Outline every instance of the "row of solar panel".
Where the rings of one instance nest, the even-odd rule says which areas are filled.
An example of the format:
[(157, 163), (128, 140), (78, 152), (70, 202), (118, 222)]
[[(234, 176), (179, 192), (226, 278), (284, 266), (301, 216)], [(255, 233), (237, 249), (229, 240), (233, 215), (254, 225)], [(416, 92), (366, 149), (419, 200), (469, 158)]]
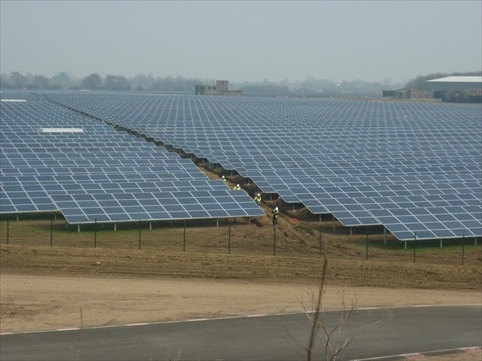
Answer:
[(0, 185), (2, 200), (0, 207), (1, 213), (52, 211), (56, 210), (56, 206), (49, 196), (57, 195), (78, 194), (88, 194), (92, 195), (101, 194), (155, 192), (169, 193), (183, 191), (225, 191), (227, 188), (222, 182), (218, 181), (200, 180), (180, 182), (174, 181), (157, 181), (114, 180), (111, 182), (83, 181), (77, 182), (60, 181), (56, 182), (47, 182), (37, 183), (33, 182), (19, 183), (8, 183)]
[[(315, 192), (317, 188), (328, 189), (332, 185), (363, 185), (376, 187), (394, 184), (404, 186), (397, 189), (375, 189), (383, 199), (376, 199), (375, 204), (389, 204), (390, 198), (422, 193), (444, 197), (453, 194), (470, 194), (480, 203), (481, 115), (480, 107), (439, 104), (411, 103), (359, 102), (345, 100), (295, 99), (268, 99), (179, 96), (154, 96), (134, 98), (108, 94), (101, 96), (81, 96), (64, 95), (54, 97), (98, 117), (143, 134), (149, 137), (222, 165), (226, 169), (236, 169), (252, 180), (265, 191), (278, 193), (287, 201), (302, 202), (315, 213), (331, 212), (339, 219), (345, 219), (346, 224), (360, 224), (383, 223), (366, 204), (355, 217), (345, 217), (343, 193), (331, 188), (333, 197), (342, 197), (332, 204)], [(394, 218), (389, 224), (396, 236), (402, 239), (412, 238), (419, 225), (406, 229), (402, 219)], [(415, 204), (415, 209), (434, 210), (438, 204), (424, 199), (414, 199), (409, 202), (399, 202), (404, 208)], [(465, 230), (467, 235), (482, 235), (482, 224), (477, 222)], [(447, 229), (441, 224), (431, 224), (426, 236), (437, 237), (441, 234), (430, 230)], [(473, 219), (481, 219), (482, 215), (479, 208), (463, 208)], [(371, 191), (363, 190), (360, 199), (367, 198)], [(447, 203), (455, 202), (466, 201), (459, 199), (449, 199)], [(424, 188), (427, 183), (437, 186)], [(313, 177), (318, 186), (312, 186)], [(310, 198), (305, 198), (305, 189)]]
[[(81, 223), (144, 221), (219, 218), (264, 216), (264, 212), (243, 192), (234, 192), (225, 188), (212, 191), (208, 190), (204, 191), (196, 185), (196, 191), (177, 191), (147, 192), (132, 188), (126, 189), (120, 193), (96, 193), (89, 189), (87, 194), (80, 194), (78, 189), (66, 190), (64, 194), (46, 193), (36, 198), (29, 198), (26, 192), (13, 199), (8, 198), (2, 190), (2, 212), (13, 213), (60, 210), (69, 223), (74, 224)], [(193, 190), (192, 185), (185, 189)], [(235, 193), (239, 193), (238, 197)]]
[(133, 192), (123, 193), (89, 194), (84, 195), (80, 194), (52, 195), (53, 200), (62, 210), (64, 214), (72, 223), (113, 222), (147, 220), (174, 220), (238, 217), (261, 216), (265, 213), (243, 192), (234, 192), (227, 189), (210, 191), (158, 192), (147, 192), (137, 193)]
[[(36, 101), (23, 103), (2, 103), (1, 124), (0, 134), (2, 138), (1, 197), (0, 214), (31, 212), (61, 211), (69, 223), (108, 222), (151, 220), (251, 216), (260, 216), (265, 214), (245, 192), (232, 192), (222, 181), (210, 181), (193, 163), (141, 139), (117, 131), (103, 123), (45, 101)], [(100, 201), (87, 203), (83, 200), (87, 196), (104, 201), (108, 197), (120, 200), (131, 197), (130, 205), (121, 203), (107, 207)], [(183, 200), (176, 209), (166, 203), (165, 199), (174, 195)], [(57, 133), (45, 133), (38, 131), (41, 126), (60, 126), (61, 131)], [(81, 127), (84, 132), (70, 133), (65, 130), (70, 126)], [(78, 197), (79, 201), (75, 204), (66, 202), (65, 197)], [(160, 200), (155, 204), (151, 201), (152, 194)], [(198, 197), (195, 203), (192, 197)], [(221, 204), (214, 197), (220, 198)]]

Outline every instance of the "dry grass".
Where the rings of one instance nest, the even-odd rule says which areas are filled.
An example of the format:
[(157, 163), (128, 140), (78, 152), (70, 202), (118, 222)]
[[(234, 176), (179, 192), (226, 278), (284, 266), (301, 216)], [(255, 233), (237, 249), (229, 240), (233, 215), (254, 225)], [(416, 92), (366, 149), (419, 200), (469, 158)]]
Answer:
[(384, 236), (382, 232), (365, 234), (365, 230), (351, 235), (349, 230), (340, 228), (333, 231), (332, 221), (298, 220), (283, 213), (276, 231), (276, 237), (268, 218), (249, 222), (245, 219), (221, 220), (218, 227), (215, 222), (193, 222), (165, 223), (141, 224), (119, 225), (115, 232), (112, 225), (102, 227), (84, 226), (78, 231), (76, 226), (66, 227), (64, 220), (36, 219), (11, 221), (2, 220), (0, 236), (2, 271), (33, 273), (80, 273), (110, 275), (132, 275), (140, 277), (164, 276), (177, 277), (197, 277), (223, 279), (304, 281), (318, 279), (321, 269), (321, 251), (325, 251), (330, 261), (328, 277), (331, 284), (400, 288), (430, 288), (480, 290), (482, 256), (481, 247), (468, 244), (462, 247), (460, 242), (446, 242), (442, 249), (437, 242), (418, 244), (415, 250), (410, 243), (406, 250), (403, 243)]

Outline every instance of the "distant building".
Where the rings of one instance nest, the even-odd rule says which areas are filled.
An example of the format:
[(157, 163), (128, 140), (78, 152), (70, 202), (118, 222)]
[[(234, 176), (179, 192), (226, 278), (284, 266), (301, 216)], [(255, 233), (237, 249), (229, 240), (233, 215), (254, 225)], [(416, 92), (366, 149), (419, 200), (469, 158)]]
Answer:
[(445, 101), (468, 102), (482, 102), (482, 76), (449, 76), (447, 77), (429, 80), (424, 82), (420, 89), (402, 89), (394, 91), (383, 91), (383, 97), (392, 97), (400, 99), (415, 99), (419, 100), (424, 99), (441, 99)]
[(432, 90), (434, 93), (434, 98), (441, 99), (448, 102), (459, 102), (482, 103), (482, 76), (449, 76), (442, 78), (429, 80), (424, 83), (423, 88)]
[(238, 96), (243, 95), (243, 91), (230, 91), (228, 88), (228, 80), (217, 80), (215, 86), (211, 85), (195, 85), (195, 95), (219, 95)]
[(433, 99), (434, 97), (434, 93), (432, 90), (414, 89), (400, 89), (402, 90), (393, 91), (387, 92), (389, 91), (384, 91), (384, 95), (382, 96), (388, 96), (393, 97), (399, 99)]
[(431, 89), (435, 91), (465, 91), (472, 94), (477, 95), (482, 95), (482, 76), (450, 76), (442, 78), (425, 81), (424, 89)]

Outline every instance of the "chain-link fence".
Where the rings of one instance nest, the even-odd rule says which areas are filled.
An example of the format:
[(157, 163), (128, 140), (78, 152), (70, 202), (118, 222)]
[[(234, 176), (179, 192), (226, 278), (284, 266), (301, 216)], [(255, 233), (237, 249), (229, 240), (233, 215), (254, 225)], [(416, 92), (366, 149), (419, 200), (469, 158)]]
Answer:
[(85, 225), (69, 225), (63, 220), (47, 214), (27, 219), (22, 219), (3, 217), (0, 221), (0, 243), (5, 244), (88, 248), (129, 249), (216, 253), (321, 257), (323, 253), (336, 257), (353, 256), (363, 259), (387, 259), (404, 262), (421, 262), (463, 264), (467, 262), (482, 262), (479, 238), (465, 237), (457, 239), (399, 241), (377, 228), (360, 229), (356, 231), (341, 228), (323, 227), (317, 224), (295, 236), (277, 227), (266, 226), (260, 227), (246, 219), (198, 220), (163, 222), (97, 223)]

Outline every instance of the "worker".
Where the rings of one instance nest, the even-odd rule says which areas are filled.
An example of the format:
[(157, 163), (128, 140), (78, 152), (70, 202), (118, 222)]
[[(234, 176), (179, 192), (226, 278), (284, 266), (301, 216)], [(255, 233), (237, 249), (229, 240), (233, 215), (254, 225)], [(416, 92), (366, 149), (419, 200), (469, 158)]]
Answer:
[(232, 189), (235, 190), (241, 190), (241, 188), (239, 184), (238, 184)]
[(258, 205), (260, 204), (262, 199), (261, 198), (260, 192), (259, 194), (258, 192), (254, 198), (254, 202)]
[(275, 207), (272, 212), (272, 220), (273, 226), (276, 226), (277, 225), (277, 221), (279, 213), (279, 211), (278, 207)]
[(227, 181), (225, 176), (223, 174), (222, 176), (222, 180), (225, 184), (226, 182)]

